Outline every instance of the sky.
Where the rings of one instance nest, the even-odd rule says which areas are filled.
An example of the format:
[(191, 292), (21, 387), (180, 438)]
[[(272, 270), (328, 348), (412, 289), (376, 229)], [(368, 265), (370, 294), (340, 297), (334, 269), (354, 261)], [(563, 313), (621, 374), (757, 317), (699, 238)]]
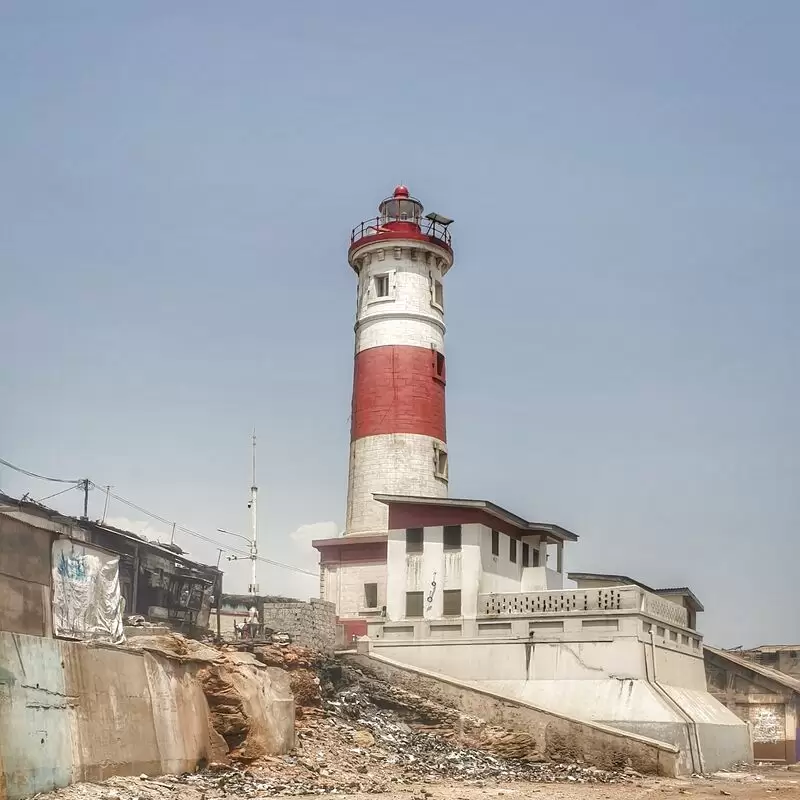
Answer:
[[(6, 0), (0, 4), (0, 344), (0, 457), (42, 475), (91, 480), (165, 518), (236, 547), (218, 528), (247, 533), (251, 430), (258, 430), (261, 550), (264, 557), (315, 571), (316, 556), (308, 541), (341, 532), (345, 511), (356, 282), (345, 258), (351, 230), (401, 181), (431, 210), (452, 217), (456, 263), (446, 278), (450, 495), (489, 499), (529, 519), (558, 523), (581, 536), (566, 552), (567, 569), (625, 574), (654, 586), (689, 585), (707, 607), (699, 622), (709, 644), (727, 646), (796, 642), (800, 448), (798, 209), (800, 202), (800, 5), (790, 1), (561, 2), (327, 3)], [(317, 579), (261, 563), (261, 592), (312, 596)], [(168, 540), (166, 526), (111, 498), (105, 519)], [(0, 490), (39, 499), (64, 488), (1, 468)], [(175, 541), (196, 558), (215, 564), (216, 546), (179, 531)], [(224, 561), (226, 591), (247, 591), (249, 563)], [(74, 489), (45, 502), (65, 512), (80, 513), (81, 494)], [(104, 514), (104, 493), (92, 491), (89, 517)]]

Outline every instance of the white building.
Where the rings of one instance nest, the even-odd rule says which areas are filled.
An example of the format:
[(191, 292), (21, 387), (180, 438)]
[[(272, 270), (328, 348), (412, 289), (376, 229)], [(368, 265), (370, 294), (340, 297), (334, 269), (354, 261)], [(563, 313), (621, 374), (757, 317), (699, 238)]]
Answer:
[(606, 724), (680, 746), (685, 771), (711, 771), (752, 756), (748, 727), (706, 691), (702, 636), (696, 630), (696, 615), (703, 607), (688, 589), (655, 590), (624, 576), (565, 574), (565, 543), (578, 541), (575, 534), (555, 524), (529, 521), (487, 501), (448, 498), (449, 473), (445, 430), (444, 307), (441, 279), (453, 263), (447, 220), (432, 214), (425, 229), (421, 205), (401, 186), (380, 207), (381, 217), (355, 229), (348, 259), (359, 276), (347, 529), (342, 537), (313, 542), (321, 557), (321, 598), (335, 602), (342, 643), (364, 636), (375, 652), (401, 663), (474, 684), (557, 713)]
[(563, 564), (564, 542), (578, 540), (576, 535), (556, 525), (529, 522), (487, 501), (375, 494), (375, 500), (387, 507), (389, 531), (382, 535), (352, 535), (314, 542), (321, 554), (323, 597), (336, 603), (340, 621), (347, 626), (347, 638), (367, 632), (367, 622), (392, 623), (414, 621), (417, 638), (425, 628), (424, 623), (442, 618), (459, 618), (459, 624), (449, 623), (449, 629), (465, 635), (477, 632), (476, 621), (483, 612), (480, 597), (491, 594), (561, 589), (564, 582)]

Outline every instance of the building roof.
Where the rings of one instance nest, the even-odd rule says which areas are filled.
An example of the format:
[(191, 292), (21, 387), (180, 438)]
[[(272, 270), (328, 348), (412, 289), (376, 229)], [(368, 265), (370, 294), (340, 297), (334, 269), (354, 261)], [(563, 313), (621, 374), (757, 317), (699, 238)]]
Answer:
[(569, 579), (577, 581), (584, 580), (595, 580), (612, 581), (619, 584), (635, 585), (649, 592), (660, 595), (683, 595), (695, 612), (700, 612), (704, 611), (704, 607), (694, 593), (687, 587), (674, 587), (658, 589), (652, 587), (625, 575), (593, 573), (577, 572), (569, 572), (567, 576)]
[(95, 531), (128, 540), (135, 544), (146, 548), (157, 553), (165, 558), (173, 560), (194, 569), (198, 569), (208, 572), (221, 572), (218, 567), (203, 564), (188, 557), (183, 550), (175, 545), (159, 543), (147, 540), (133, 532), (98, 522), (67, 515), (36, 502), (22, 499), (17, 499), (0, 492), (0, 513), (20, 511), (56, 522), (76, 527), (86, 531)]
[(590, 573), (584, 572), (569, 572), (566, 576), (570, 579), (578, 581), (583, 580), (593, 580), (612, 581), (618, 584), (629, 584), (636, 585), (645, 590), (654, 594), (658, 590), (628, 576), (619, 574)]
[(681, 595), (685, 597), (689, 603), (690, 606), (697, 612), (704, 612), (704, 607), (697, 597), (689, 587), (671, 587), (669, 588), (661, 588), (655, 590), (656, 594), (663, 595)]
[(792, 645), (762, 645), (751, 648), (743, 648), (743, 652), (760, 652), (764, 653), (768, 652), (770, 653), (792, 651), (800, 651), (800, 644), (796, 644)]
[(443, 498), (382, 494), (375, 493), (374, 499), (387, 505), (414, 505), (427, 507), (480, 510), (509, 524), (523, 532), (533, 534), (545, 534), (553, 541), (578, 541), (578, 535), (556, 524), (529, 521), (489, 501), (472, 499)]
[(339, 546), (352, 546), (368, 544), (377, 544), (388, 542), (388, 534), (350, 534), (332, 538), (312, 540), (312, 544), (313, 548)]
[(800, 680), (781, 672), (759, 664), (734, 654), (729, 651), (719, 649), (704, 645), (704, 650), (708, 651), (719, 657), (732, 663), (776, 682), (800, 694)]

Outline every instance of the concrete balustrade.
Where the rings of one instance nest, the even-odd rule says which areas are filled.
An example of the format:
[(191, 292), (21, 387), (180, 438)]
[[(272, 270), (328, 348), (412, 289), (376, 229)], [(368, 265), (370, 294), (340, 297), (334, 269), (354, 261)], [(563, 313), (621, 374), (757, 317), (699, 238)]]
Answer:
[(565, 613), (631, 611), (641, 612), (645, 616), (684, 628), (688, 626), (688, 612), (686, 608), (635, 586), (621, 586), (593, 589), (546, 591), (506, 594), (483, 594), (478, 597), (478, 616), (498, 617), (507, 616), (526, 616), (538, 614), (561, 614)]

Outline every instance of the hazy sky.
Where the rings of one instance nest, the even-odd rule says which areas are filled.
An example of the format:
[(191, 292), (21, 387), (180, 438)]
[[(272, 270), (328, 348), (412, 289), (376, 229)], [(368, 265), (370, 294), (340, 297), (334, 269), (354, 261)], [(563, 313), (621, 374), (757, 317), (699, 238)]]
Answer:
[[(395, 3), (7, 1), (0, 4), (0, 235), (2, 370), (0, 457), (50, 476), (90, 479), (162, 515), (221, 539), (217, 527), (246, 531), (250, 429), (259, 429), (263, 554), (313, 568), (309, 537), (336, 534), (344, 520), (356, 280), (345, 259), (349, 233), (400, 180), (431, 209), (455, 218), (456, 264), (446, 278), (450, 496), (488, 498), (528, 518), (559, 523), (582, 537), (566, 554), (568, 568), (628, 574), (653, 585), (690, 585), (707, 607), (700, 623), (709, 643), (726, 646), (798, 640), (797, 602), (800, 445), (798, 356), (800, 155), (800, 6), (795, 1)], [(261, 590), (310, 596), (318, 582), (262, 564)], [(1, 469), (0, 489), (42, 498), (60, 488)], [(112, 500), (108, 517), (154, 536), (159, 525)], [(176, 541), (195, 556), (214, 563), (215, 548), (179, 533)], [(231, 564), (227, 590), (246, 590), (248, 565)], [(51, 500), (61, 511), (79, 512), (80, 494), (73, 492)], [(101, 516), (104, 497), (93, 492), (89, 515)]]

